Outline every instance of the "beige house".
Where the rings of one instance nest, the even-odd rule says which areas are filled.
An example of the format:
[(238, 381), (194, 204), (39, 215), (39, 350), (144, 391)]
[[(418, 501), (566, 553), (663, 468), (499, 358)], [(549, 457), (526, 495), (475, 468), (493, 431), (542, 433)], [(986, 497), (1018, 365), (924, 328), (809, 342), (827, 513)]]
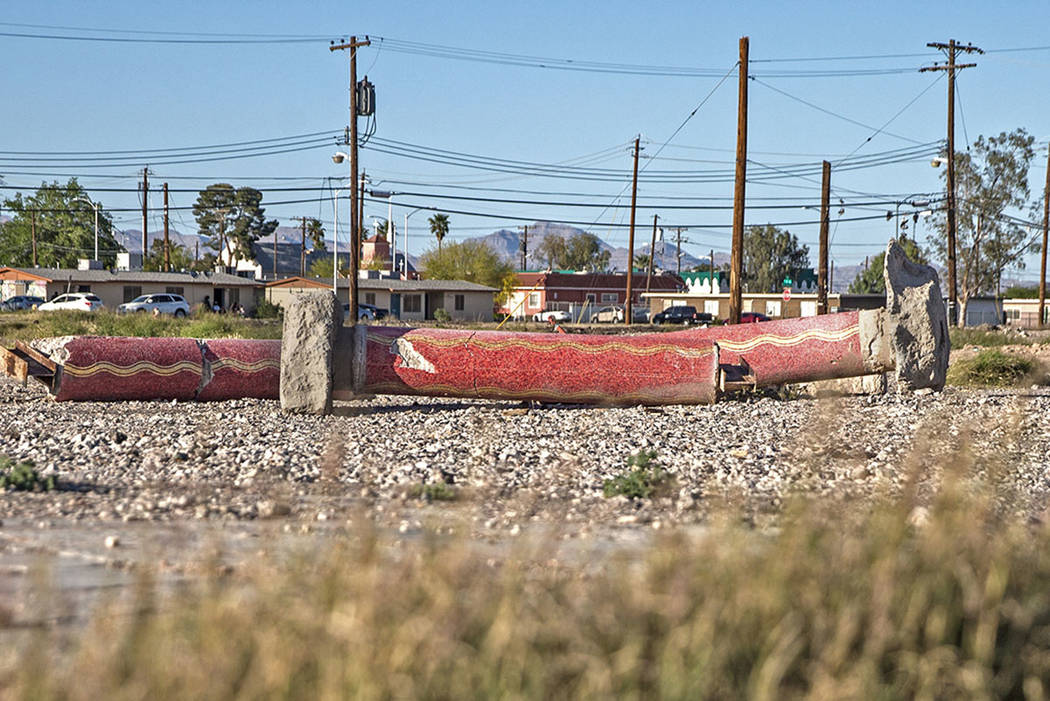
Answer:
[[(815, 316), (817, 312), (817, 295), (813, 293), (791, 293), (785, 297), (784, 293), (772, 294), (742, 293), (742, 312), (757, 312), (773, 318), (791, 318)], [(726, 320), (729, 315), (729, 293), (667, 292), (642, 293), (643, 298), (648, 303), (651, 313), (655, 314), (671, 306), (682, 305), (692, 306), (699, 312), (711, 313), (716, 319)], [(828, 294), (828, 312), (838, 312), (841, 305), (840, 295), (836, 293)]]
[[(492, 321), (494, 312), (494, 295), (497, 289), (465, 281), (435, 280), (366, 279), (358, 280), (358, 301), (387, 310), (393, 317), (408, 321), (434, 319), (436, 310), (443, 309), (451, 319), (466, 321)], [(332, 289), (331, 282), (314, 278), (293, 277), (268, 283), (265, 292), (267, 301), (286, 307), (291, 296), (309, 290)], [(338, 280), (338, 297), (343, 304), (349, 303), (349, 285), (347, 280)]]
[(224, 273), (163, 272), (22, 268), (0, 267), (0, 298), (5, 299), (19, 295), (32, 295), (49, 299), (67, 292), (91, 292), (100, 298), (107, 309), (114, 310), (121, 304), (143, 294), (164, 293), (183, 295), (192, 308), (206, 300), (225, 309), (235, 304), (242, 305), (248, 313), (255, 309), (263, 285), (254, 280)]

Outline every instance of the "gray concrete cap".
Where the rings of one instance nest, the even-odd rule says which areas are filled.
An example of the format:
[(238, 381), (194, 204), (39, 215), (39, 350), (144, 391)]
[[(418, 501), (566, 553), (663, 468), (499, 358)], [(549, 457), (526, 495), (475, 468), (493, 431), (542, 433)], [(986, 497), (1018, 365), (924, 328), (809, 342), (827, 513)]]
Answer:
[(332, 363), (337, 330), (342, 320), (342, 308), (331, 291), (314, 291), (296, 295), (284, 315), (279, 394), (282, 410), (293, 413), (326, 414), (331, 413), (333, 380)]
[(891, 240), (886, 250), (884, 272), (887, 300), (884, 330), (890, 337), (894, 354), (899, 389), (944, 388), (950, 349), (946, 310), (939, 286), (938, 275), (932, 267), (910, 261), (895, 240)]

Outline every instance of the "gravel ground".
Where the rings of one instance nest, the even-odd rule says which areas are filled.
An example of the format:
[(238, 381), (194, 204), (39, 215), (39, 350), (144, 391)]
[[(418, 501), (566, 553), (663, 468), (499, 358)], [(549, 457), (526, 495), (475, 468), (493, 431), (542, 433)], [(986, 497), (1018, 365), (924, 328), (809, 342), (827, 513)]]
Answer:
[[(517, 534), (534, 523), (555, 525), (569, 536), (639, 524), (651, 527), (702, 522), (710, 506), (730, 498), (745, 518), (760, 519), (777, 512), (786, 496), (799, 492), (829, 498), (867, 496), (898, 490), (913, 475), (924, 485), (934, 485), (944, 466), (972, 465), (1015, 487), (1015, 505), (1038, 517), (1045, 506), (1050, 458), (1050, 391), (947, 391), (935, 393), (818, 399), (750, 398), (701, 407), (629, 408), (533, 407), (514, 402), (450, 400), (393, 396), (340, 404), (331, 417), (285, 416), (275, 401), (247, 400), (206, 404), (155, 402), (99, 403), (54, 403), (41, 389), (0, 380), (0, 454), (34, 462), (42, 473), (56, 475), (60, 489), (50, 493), (0, 492), (0, 518), (84, 520), (95, 522), (280, 519), (286, 522), (339, 522), (364, 514), (383, 527), (413, 530), (435, 516), (450, 515), (482, 534)], [(653, 450), (672, 478), (654, 499), (638, 500), (603, 496), (603, 482), (625, 472), (628, 457), (640, 450)], [(450, 484), (456, 500), (426, 503), (415, 495), (423, 484)]]

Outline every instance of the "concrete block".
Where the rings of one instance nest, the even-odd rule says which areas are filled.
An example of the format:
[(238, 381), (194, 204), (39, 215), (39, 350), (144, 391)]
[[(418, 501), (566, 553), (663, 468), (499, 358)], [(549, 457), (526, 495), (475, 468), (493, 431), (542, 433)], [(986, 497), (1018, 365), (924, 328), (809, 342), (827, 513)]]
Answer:
[(342, 307), (329, 290), (297, 294), (284, 315), (280, 376), (280, 398), (282, 410), (292, 413), (325, 414), (331, 413), (333, 380), (332, 363), (338, 328), (342, 321)]

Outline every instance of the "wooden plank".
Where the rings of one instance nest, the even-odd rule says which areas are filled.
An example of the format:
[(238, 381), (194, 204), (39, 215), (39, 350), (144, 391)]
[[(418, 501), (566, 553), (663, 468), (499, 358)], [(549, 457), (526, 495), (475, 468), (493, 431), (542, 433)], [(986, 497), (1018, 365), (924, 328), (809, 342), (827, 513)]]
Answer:
[(27, 361), (11, 350), (4, 347), (0, 346), (0, 362), (2, 362), (4, 373), (8, 376), (19, 380), (25, 383), (29, 374), (29, 365)]
[(15, 348), (22, 353), (54, 373), (57, 368), (56, 363), (47, 356), (28, 345), (22, 341), (16, 341)]

